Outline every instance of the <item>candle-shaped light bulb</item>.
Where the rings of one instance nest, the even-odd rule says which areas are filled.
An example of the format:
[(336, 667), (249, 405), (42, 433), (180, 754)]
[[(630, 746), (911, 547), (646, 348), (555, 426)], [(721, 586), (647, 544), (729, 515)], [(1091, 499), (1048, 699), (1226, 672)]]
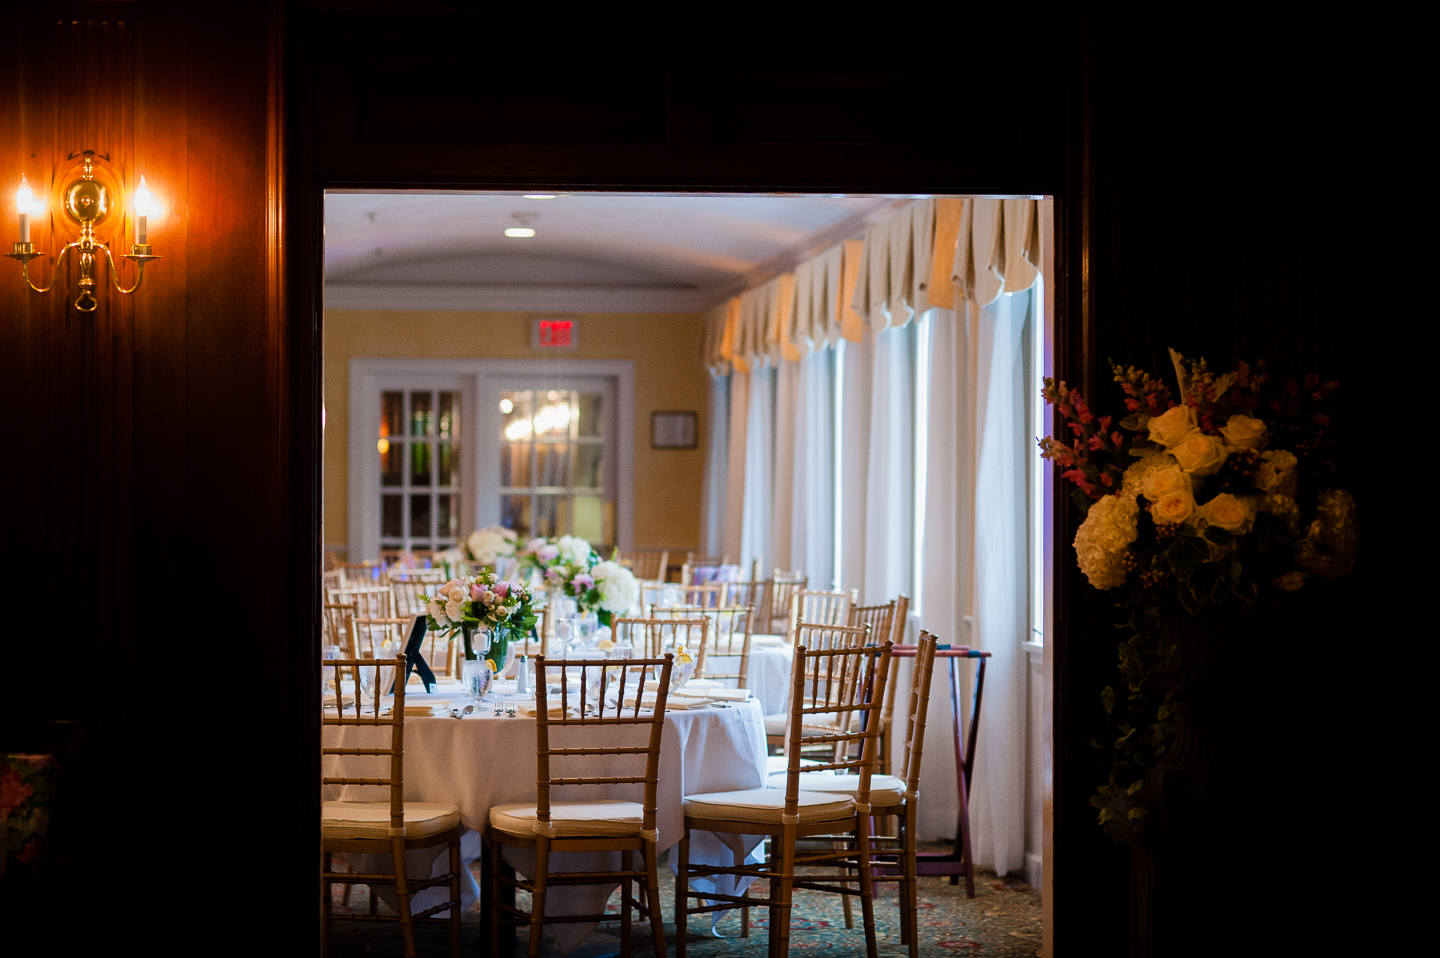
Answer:
[(22, 173), (22, 181), (17, 191), (16, 198), (19, 216), (20, 243), (27, 243), (31, 242), (30, 229), (30, 214), (34, 204), (33, 193)]
[(141, 182), (134, 195), (134, 208), (136, 215), (136, 244), (141, 245), (146, 245), (147, 219), (153, 210), (153, 198), (145, 183), (144, 175), (142, 175)]

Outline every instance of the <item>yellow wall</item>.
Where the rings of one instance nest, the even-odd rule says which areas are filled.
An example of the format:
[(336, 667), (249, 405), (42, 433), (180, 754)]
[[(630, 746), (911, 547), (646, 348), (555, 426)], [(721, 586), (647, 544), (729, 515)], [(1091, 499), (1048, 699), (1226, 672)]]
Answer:
[[(579, 314), (580, 348), (564, 354), (565, 359), (631, 359), (635, 365), (634, 547), (639, 548), (698, 549), (704, 438), (691, 450), (652, 450), (649, 443), (651, 411), (670, 410), (696, 411), (699, 428), (704, 427), (708, 380), (700, 363), (701, 316), (695, 314)], [(327, 310), (324, 315), (324, 392), (327, 420), (324, 456), (324, 541), (327, 546), (343, 546), (347, 538), (349, 366), (350, 358), (536, 358), (556, 356), (530, 350), (530, 313), (510, 312)]]

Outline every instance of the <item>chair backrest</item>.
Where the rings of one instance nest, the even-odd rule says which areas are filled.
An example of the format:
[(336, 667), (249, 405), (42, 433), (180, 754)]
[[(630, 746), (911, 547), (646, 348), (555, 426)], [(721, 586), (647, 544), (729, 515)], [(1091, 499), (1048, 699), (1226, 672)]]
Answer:
[(373, 560), (362, 562), (341, 562), (336, 566), (343, 575), (346, 588), (357, 588), (372, 587), (379, 583), (385, 572), (380, 562)]
[[(351, 659), (332, 660), (329, 664), (336, 668), (333, 690), (337, 700), (334, 715), (328, 705), (323, 712), (321, 725), (391, 727), (390, 747), (365, 747), (363, 754), (390, 758), (389, 776), (381, 778), (338, 776), (323, 776), (323, 785), (374, 785), (390, 787), (390, 829), (403, 830), (404, 682), (393, 682), (394, 676), (404, 674), (405, 660), (402, 656), (394, 659), (379, 660)], [(374, 673), (374, 689), (384, 689), (393, 683), (396, 687), (392, 709), (384, 715), (380, 710), (380, 695), (376, 694), (368, 708), (362, 702), (358, 687), (351, 691), (353, 698), (347, 703), (340, 680), (341, 671), (354, 670), (358, 676), (361, 669)], [(324, 747), (321, 755), (339, 755), (356, 754), (356, 748)], [(347, 710), (353, 706), (354, 717), (347, 717)]]
[(789, 623), (785, 634), (793, 640), (795, 625), (799, 622), (834, 625), (847, 624), (849, 609), (858, 599), (858, 590), (845, 591), (820, 591), (801, 589), (792, 593), (789, 609)]
[[(551, 788), (564, 786), (644, 784), (642, 835), (656, 841), (656, 798), (660, 749), (673, 655), (661, 657), (637, 659), (555, 660), (548, 671), (545, 655), (535, 659), (536, 732), (537, 833), (554, 835), (551, 829)], [(600, 746), (587, 742), (586, 747), (551, 747), (553, 729), (596, 725), (630, 727), (635, 735), (607, 735)], [(640, 775), (553, 775), (556, 765), (587, 764), (594, 768), (596, 758), (607, 772), (619, 771), (621, 763), (633, 763), (643, 755), (644, 773)], [(583, 692), (574, 716), (570, 714), (571, 699), (568, 689), (577, 676), (579, 689), (587, 690), (599, 682), (599, 706), (593, 711), (585, 706)], [(643, 684), (646, 676), (658, 672), (659, 681), (653, 708), (643, 715)], [(561, 694), (559, 715), (550, 715), (546, 681), (556, 681), (556, 667)], [(635, 690), (630, 706), (625, 705), (627, 685)], [(614, 704), (606, 703), (613, 693)]]
[(871, 634), (878, 638), (890, 638), (897, 646), (903, 644), (895, 640), (894, 631), (894, 617), (897, 601), (893, 600), (886, 604), (869, 606), (850, 605), (846, 624), (852, 627), (868, 624), (871, 628)]
[[(894, 609), (891, 619), (890, 636), (897, 647), (906, 645), (905, 638), (910, 599), (902, 593), (893, 603)], [(892, 721), (896, 687), (896, 683), (891, 683), (882, 713), (882, 723), (889, 725)], [(887, 754), (884, 758), (885, 763), (891, 763), (892, 757)], [(876, 631), (871, 632), (876, 635), (883, 634)]]
[(322, 571), (322, 595), (333, 589), (344, 589), (346, 585), (343, 569), (335, 569)]
[[(737, 688), (745, 688), (748, 677), (748, 667), (751, 649), (751, 611), (746, 605), (705, 611), (704, 616), (712, 622), (707, 636), (701, 644), (695, 678), (717, 680), (735, 679)], [(728, 663), (721, 668), (714, 660), (717, 656), (735, 660), (734, 666)]]
[(439, 568), (421, 569), (395, 568), (386, 573), (392, 584), (399, 582), (411, 582), (441, 584), (445, 582), (444, 570)]
[(926, 631), (921, 630), (915, 660), (900, 775), (906, 782), (907, 795), (918, 794), (918, 789), (932, 676), (938, 639)]
[(358, 616), (358, 605), (354, 603), (327, 603), (322, 607), (322, 630), (323, 644), (337, 646), (343, 655), (353, 657), (358, 654), (354, 648), (351, 627), (351, 620)]
[(714, 609), (719, 608), (727, 604), (726, 599), (728, 584), (721, 582), (716, 583), (683, 585), (678, 586), (681, 604), (707, 609)]
[(394, 616), (410, 616), (426, 614), (425, 596), (434, 594), (445, 581), (438, 578), (433, 579), (404, 578), (398, 580), (392, 577), (390, 583), (390, 588), (392, 592)]
[(637, 579), (663, 581), (666, 576), (669, 555), (668, 550), (620, 552), (620, 563), (631, 570)]
[(533, 633), (527, 635), (513, 646), (516, 656), (524, 655), (533, 657), (537, 655), (548, 655), (550, 634), (546, 629), (549, 625), (550, 611), (548, 607), (539, 607), (534, 610), (536, 615), (536, 622)]
[[(797, 815), (800, 772), (831, 771), (859, 776), (856, 798), (857, 811), (863, 815), (869, 811), (870, 781), (878, 750), (879, 716), (891, 662), (892, 642), (873, 645), (862, 642), (869, 629), (857, 629), (862, 644), (854, 644), (845, 627), (827, 627), (829, 648), (813, 649), (802, 643), (796, 646), (792, 674), (791, 702), (786, 734), (787, 774), (785, 815)], [(805, 752), (827, 754), (829, 761), (801, 766), (801, 754)], [(819, 637), (819, 633), (806, 632), (805, 639)]]
[(766, 588), (766, 607), (762, 610), (759, 624), (769, 634), (790, 635), (789, 622), (792, 598), (795, 593), (806, 589), (809, 580), (802, 572), (788, 573), (777, 570)]
[(358, 615), (362, 618), (390, 618), (395, 616), (393, 593), (388, 585), (370, 587), (352, 588), (333, 590), (329, 593), (328, 600), (334, 604), (354, 604), (358, 606)]
[(769, 585), (768, 580), (758, 579), (728, 583), (726, 591), (726, 607), (734, 607), (745, 606), (750, 608), (757, 617), (757, 624), (762, 613), (766, 590)]
[[(373, 617), (357, 616), (350, 620), (355, 656), (362, 658), (379, 658), (383, 653), (382, 644), (388, 640), (394, 643), (394, 648), (403, 649), (407, 638), (406, 630), (413, 622), (413, 617)], [(431, 640), (432, 650), (435, 638), (433, 633), (426, 636)]]
[(689, 552), (681, 571), (681, 584), (702, 584), (713, 580), (721, 567), (730, 565), (729, 555), (711, 556), (706, 556), (693, 552)]
[(657, 658), (680, 644), (695, 652), (703, 648), (710, 628), (710, 621), (698, 609), (662, 609), (650, 618), (620, 618), (612, 621), (612, 638), (617, 644), (630, 643), (636, 655), (648, 658)]

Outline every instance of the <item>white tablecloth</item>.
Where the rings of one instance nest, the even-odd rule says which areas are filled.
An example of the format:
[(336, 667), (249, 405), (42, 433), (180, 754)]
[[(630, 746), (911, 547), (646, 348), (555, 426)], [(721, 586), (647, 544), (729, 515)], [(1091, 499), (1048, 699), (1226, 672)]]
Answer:
[[(488, 712), (462, 718), (407, 718), (405, 729), (405, 798), (410, 801), (450, 802), (459, 805), (462, 824), (473, 831), (482, 828), (493, 805), (535, 801), (535, 730), (534, 719), (497, 717)], [(658, 848), (664, 851), (683, 836), (683, 795), (765, 786), (766, 744), (762, 706), (753, 700), (728, 707), (667, 712), (662, 738), (657, 806)], [(546, 907), (551, 914), (599, 913), (611, 891), (591, 886), (552, 888)], [(760, 842), (758, 838), (738, 844), (707, 833), (694, 833), (691, 842), (691, 860), (711, 864), (735, 864)], [(552, 728), (551, 746), (601, 744), (604, 739), (634, 737), (639, 726)], [(388, 774), (388, 757), (325, 756), (325, 776), (376, 777)], [(326, 747), (370, 747), (387, 744), (389, 729), (325, 726), (323, 740)], [(600, 786), (552, 790), (552, 801), (597, 797), (640, 801), (644, 786)], [(441, 875), (448, 866), (444, 845), (407, 854), (407, 872), (416, 875)], [(389, 790), (373, 786), (330, 786), (329, 800), (384, 801)], [(618, 865), (618, 854), (565, 857), (551, 866), (556, 870), (587, 870)], [(558, 924), (550, 926), (562, 950), (568, 950), (592, 933), (594, 925)], [(533, 855), (507, 848), (505, 860), (526, 876), (533, 873)], [(412, 907), (419, 911), (445, 900), (446, 891), (437, 888), (419, 892)], [(581, 775), (598, 773), (579, 759), (552, 768), (552, 774)], [(480, 892), (467, 868), (462, 876), (462, 902), (468, 910)], [(469, 831), (462, 842), (462, 855), (467, 863), (481, 856), (477, 832)], [(356, 867), (367, 871), (371, 866), (357, 860)], [(643, 763), (631, 763), (643, 773)]]
[[(793, 647), (789, 645), (769, 646), (752, 646), (747, 677), (747, 685), (766, 715), (785, 712), (789, 699)], [(739, 661), (737, 656), (715, 656), (712, 664), (707, 660), (707, 671), (732, 674), (738, 671)], [(722, 682), (733, 689), (738, 683), (733, 679), (726, 679)]]

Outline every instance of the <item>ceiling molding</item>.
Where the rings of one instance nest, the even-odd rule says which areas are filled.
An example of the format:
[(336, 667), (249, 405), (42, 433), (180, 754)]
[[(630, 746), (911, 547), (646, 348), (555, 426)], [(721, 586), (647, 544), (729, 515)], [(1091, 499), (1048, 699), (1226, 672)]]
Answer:
[(688, 289), (600, 286), (566, 286), (479, 284), (397, 284), (327, 283), (324, 288), (324, 308), (329, 309), (484, 311), (621, 313), (633, 312), (700, 313), (717, 301), (713, 291)]

